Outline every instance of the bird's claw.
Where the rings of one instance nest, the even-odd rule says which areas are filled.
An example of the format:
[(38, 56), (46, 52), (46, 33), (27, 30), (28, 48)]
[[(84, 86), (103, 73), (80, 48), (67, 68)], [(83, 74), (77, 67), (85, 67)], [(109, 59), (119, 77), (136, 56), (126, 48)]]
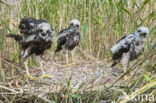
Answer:
[(68, 67), (69, 67), (73, 66), (70, 64), (65, 65)]
[(48, 74), (44, 74), (39, 78), (52, 78), (52, 76)]
[(65, 65), (68, 67), (70, 67), (75, 64), (73, 61), (72, 63)]
[(70, 65), (74, 65), (75, 63), (76, 62), (72, 62), (71, 64), (70, 62)]
[(28, 74), (26, 74), (26, 77), (33, 80), (36, 80), (36, 78), (32, 76), (31, 76)]

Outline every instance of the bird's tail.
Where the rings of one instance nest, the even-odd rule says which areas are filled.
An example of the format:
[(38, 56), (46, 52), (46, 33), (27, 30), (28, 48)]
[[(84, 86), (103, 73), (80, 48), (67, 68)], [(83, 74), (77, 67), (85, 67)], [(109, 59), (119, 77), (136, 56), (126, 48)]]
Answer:
[(61, 49), (62, 51), (62, 45), (58, 44), (57, 49), (56, 48), (55, 53), (60, 51)]
[(115, 67), (113, 66), (117, 65), (117, 62), (115, 60), (111, 66), (111, 67)]
[(60, 51), (62, 48), (58, 48), (57, 46), (57, 50), (56, 48), (55, 53)]
[(22, 40), (22, 36), (14, 34), (8, 34), (7, 37), (9, 37), (13, 38), (17, 41), (18, 41)]

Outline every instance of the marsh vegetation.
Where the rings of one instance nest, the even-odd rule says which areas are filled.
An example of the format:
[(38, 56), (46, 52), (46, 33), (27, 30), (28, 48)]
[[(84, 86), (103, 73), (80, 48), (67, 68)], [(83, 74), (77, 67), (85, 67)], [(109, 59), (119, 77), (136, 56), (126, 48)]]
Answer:
[[(131, 100), (133, 96), (136, 98), (141, 95), (145, 94), (152, 98), (156, 101), (156, 29), (156, 0), (1, 0), (0, 5), (0, 102), (9, 102), (13, 103), (20, 102), (36, 102), (34, 103), (43, 102), (48, 103), (52, 102), (61, 103), (109, 103), (113, 102), (126, 103), (134, 103), (134, 101), (129, 100), (126, 98), (122, 98), (125, 96), (123, 90)], [(38, 19), (43, 18), (47, 20), (53, 27), (55, 31), (52, 48), (45, 54), (45, 59), (44, 64), (47, 72), (51, 73), (54, 77), (51, 79), (46, 79), (33, 81), (25, 78), (25, 70), (19, 58), (19, 49), (18, 45), (14, 40), (6, 38), (7, 33), (12, 33), (19, 34), (18, 25), (21, 18), (26, 16), (31, 16)], [(110, 49), (122, 36), (134, 32), (139, 26), (146, 26), (151, 30), (145, 44), (145, 49), (143, 53), (136, 61), (132, 62), (126, 73), (120, 73), (116, 74), (117, 70), (122, 70), (122, 66), (118, 65), (117, 68), (112, 71), (110, 68), (112, 55)], [(58, 32), (69, 25), (70, 21), (75, 18), (81, 22), (81, 30), (82, 36), (81, 41), (76, 50), (76, 64), (70, 69), (62, 66), (65, 61), (63, 53), (55, 54), (53, 53), (56, 48), (56, 39)], [(38, 62), (32, 57), (29, 61), (29, 66), (33, 75), (40, 75), (38, 72)], [(145, 98), (139, 101), (141, 103), (153, 103), (155, 102)], [(124, 81), (124, 76), (128, 76), (128, 80)]]

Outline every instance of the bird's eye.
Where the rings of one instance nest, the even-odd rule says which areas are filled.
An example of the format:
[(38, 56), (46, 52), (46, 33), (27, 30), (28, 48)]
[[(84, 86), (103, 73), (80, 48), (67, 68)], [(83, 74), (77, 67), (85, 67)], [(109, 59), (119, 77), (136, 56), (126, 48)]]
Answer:
[(76, 25), (76, 27), (79, 27), (79, 25)]
[(73, 26), (75, 24), (72, 23), (69, 25)]
[(19, 27), (20, 29), (24, 29), (25, 27), (25, 25), (24, 24), (20, 24)]
[(43, 32), (42, 28), (41, 30), (40, 28), (39, 32)]
[(141, 30), (137, 30), (137, 32), (141, 32)]

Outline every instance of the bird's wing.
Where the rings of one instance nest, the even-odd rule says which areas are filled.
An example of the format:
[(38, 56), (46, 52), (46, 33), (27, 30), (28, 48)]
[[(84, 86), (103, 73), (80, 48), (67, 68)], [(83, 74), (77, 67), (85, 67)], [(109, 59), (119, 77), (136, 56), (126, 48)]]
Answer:
[(63, 48), (62, 47), (66, 42), (66, 35), (64, 34), (62, 34), (58, 36), (57, 39), (57, 49), (54, 51), (57, 52), (59, 51)]
[(77, 46), (79, 44), (81, 37), (81, 32), (78, 32), (77, 35)]
[(77, 44), (78, 46), (81, 37), (81, 33), (79, 32), (72, 31), (66, 30), (68, 31), (61, 32), (63, 33), (59, 35), (57, 41), (58, 44), (57, 48), (55, 52), (60, 51), (61, 50), (63, 45), (65, 44), (72, 48), (73, 49)]
[(116, 44), (119, 43), (119, 42), (127, 37), (127, 35), (123, 36), (120, 40), (118, 40)]
[(129, 34), (129, 35), (123, 37), (117, 42), (118, 43), (114, 45), (111, 49), (111, 50), (113, 54), (113, 55), (112, 59), (115, 60), (120, 59), (121, 58), (123, 53), (127, 53), (130, 49), (132, 42), (133, 44), (136, 38), (133, 34)]
[(30, 34), (32, 35), (27, 36), (24, 38), (24, 42), (36, 41), (40, 40), (38, 35), (34, 34)]
[(12, 34), (8, 34), (7, 37), (9, 37), (14, 38), (17, 42), (22, 41), (23, 37), (20, 35)]
[(58, 35), (57, 40), (62, 37), (65, 36), (70, 33), (69, 29), (64, 29), (60, 31)]
[(68, 29), (64, 29), (60, 31), (59, 34), (60, 35), (61, 35), (68, 31)]

